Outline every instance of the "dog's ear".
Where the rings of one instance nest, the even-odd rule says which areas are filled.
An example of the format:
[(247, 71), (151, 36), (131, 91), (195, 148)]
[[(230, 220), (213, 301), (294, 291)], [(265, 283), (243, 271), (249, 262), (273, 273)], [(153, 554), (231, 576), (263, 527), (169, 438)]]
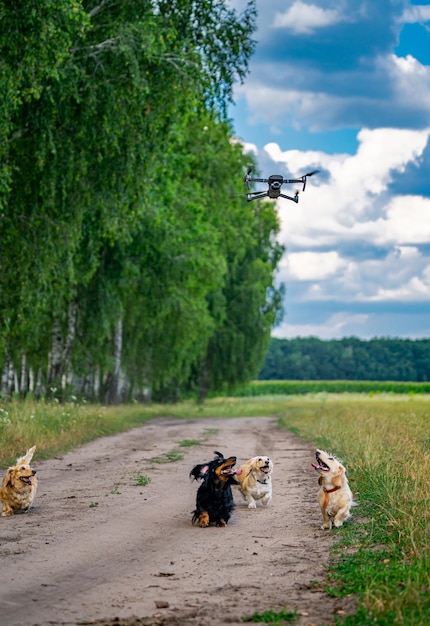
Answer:
[(209, 469), (209, 464), (198, 464), (191, 470), (190, 474), (190, 478), (194, 478), (196, 480), (200, 480), (204, 478), (207, 473)]
[(344, 467), (341, 465), (338, 470), (337, 474), (334, 476), (332, 481), (334, 486), (339, 487), (341, 487), (344, 479)]
[(6, 472), (4, 479), (4, 483), (7, 487), (11, 487), (12, 485), (12, 476), (14, 469), (14, 467), (9, 467), (7, 471)]
[(29, 448), (24, 456), (21, 457), (17, 459), (16, 464), (18, 465), (22, 464), (23, 465), (29, 465), (33, 457), (34, 453), (36, 449), (36, 446), (32, 446), (34, 447)]

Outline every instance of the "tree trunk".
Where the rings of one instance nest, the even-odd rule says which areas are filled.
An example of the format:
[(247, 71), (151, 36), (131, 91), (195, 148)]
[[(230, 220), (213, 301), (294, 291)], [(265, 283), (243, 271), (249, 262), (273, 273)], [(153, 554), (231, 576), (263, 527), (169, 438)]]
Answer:
[(68, 377), (63, 375), (67, 372), (70, 359), (71, 349), (76, 333), (76, 326), (78, 307), (76, 300), (74, 299), (69, 302), (68, 309), (68, 318), (67, 333), (62, 353), (61, 362), (61, 373), (63, 376), (62, 384), (64, 389)]
[(118, 404), (119, 400), (119, 388), (121, 364), (122, 342), (123, 323), (121, 317), (117, 323), (114, 335), (114, 367), (108, 378), (108, 400), (109, 404)]
[(199, 404), (203, 404), (208, 394), (209, 390), (209, 376), (206, 359), (202, 361), (200, 369), (199, 390)]
[(63, 342), (61, 326), (58, 318), (55, 316), (51, 334), (51, 348), (48, 361), (48, 384), (52, 386), (57, 386), (61, 376), (61, 374), (63, 347)]
[(27, 363), (26, 354), (24, 353), (22, 354), (21, 363), (21, 376), (20, 381), (19, 392), (21, 397), (24, 398), (27, 393), (28, 389)]

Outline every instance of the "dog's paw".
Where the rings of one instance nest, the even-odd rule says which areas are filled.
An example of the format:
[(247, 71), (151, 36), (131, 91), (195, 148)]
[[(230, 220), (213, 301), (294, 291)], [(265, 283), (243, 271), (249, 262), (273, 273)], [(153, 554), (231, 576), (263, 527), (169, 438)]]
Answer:
[(220, 520), (216, 522), (216, 526), (219, 527), (225, 527), (227, 526), (227, 522), (223, 520)]
[(256, 503), (255, 502), (255, 501), (248, 503), (248, 509), (256, 509), (257, 507)]
[(205, 528), (209, 526), (210, 521), (208, 513), (201, 513), (198, 519), (198, 524), (201, 528)]
[(321, 529), (324, 530), (330, 530), (331, 528), (331, 523), (329, 522), (330, 523), (325, 523), (321, 525)]

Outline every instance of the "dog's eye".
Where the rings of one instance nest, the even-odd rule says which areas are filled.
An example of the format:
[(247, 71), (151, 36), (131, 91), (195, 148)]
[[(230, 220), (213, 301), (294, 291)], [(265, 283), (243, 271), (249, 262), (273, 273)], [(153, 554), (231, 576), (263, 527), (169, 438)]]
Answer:
[(328, 460), (334, 460), (333, 457), (328, 457)]
[(25, 471), (26, 469), (25, 465), (24, 467), (23, 465), (21, 468), (22, 471)]

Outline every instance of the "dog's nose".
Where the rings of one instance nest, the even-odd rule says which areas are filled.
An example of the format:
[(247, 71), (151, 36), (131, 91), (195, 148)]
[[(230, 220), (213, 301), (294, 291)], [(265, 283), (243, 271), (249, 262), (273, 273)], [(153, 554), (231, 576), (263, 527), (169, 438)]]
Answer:
[(32, 475), (34, 476), (36, 474), (36, 470), (32, 470)]

